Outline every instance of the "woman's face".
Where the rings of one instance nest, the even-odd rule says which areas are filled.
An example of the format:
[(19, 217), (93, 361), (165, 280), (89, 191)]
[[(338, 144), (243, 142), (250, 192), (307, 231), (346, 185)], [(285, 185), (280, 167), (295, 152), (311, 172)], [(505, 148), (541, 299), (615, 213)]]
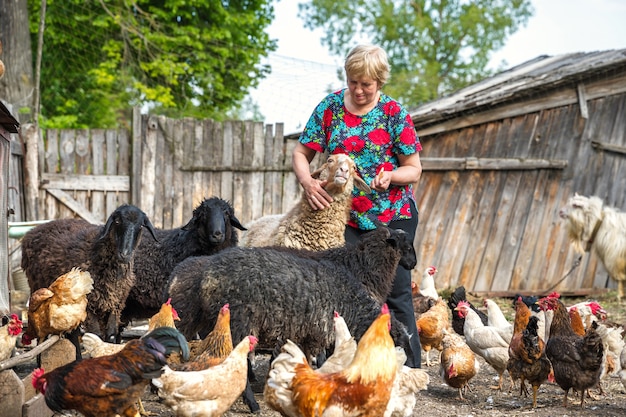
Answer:
[(347, 78), (349, 91), (352, 99), (355, 105), (362, 106), (370, 104), (377, 99), (378, 83), (371, 78), (364, 76), (359, 78), (347, 77)]

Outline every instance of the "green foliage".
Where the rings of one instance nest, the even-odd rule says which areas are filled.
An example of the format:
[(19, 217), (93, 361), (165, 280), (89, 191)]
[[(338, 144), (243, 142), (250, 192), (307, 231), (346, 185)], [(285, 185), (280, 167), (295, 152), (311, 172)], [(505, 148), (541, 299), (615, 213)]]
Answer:
[(309, 29), (322, 28), (326, 34), (323, 41), (335, 55), (344, 56), (357, 43), (364, 40), (382, 46), (388, 53), (392, 69), (391, 77), (384, 90), (409, 108), (481, 80), (492, 73), (487, 67), (491, 53), (501, 48), (508, 37), (522, 25), (526, 24), (533, 11), (529, 0), (318, 0), (299, 4), (299, 15)]
[[(273, 19), (273, 0), (48, 0), (42, 60), (41, 89), (41, 110), (43, 123), (69, 123), (66, 128), (123, 126), (128, 123), (132, 107), (150, 108), (151, 112), (177, 117), (192, 116), (222, 119), (227, 111), (239, 106), (249, 89), (255, 86), (270, 71), (260, 60), (277, 47), (265, 31)], [(33, 49), (36, 48), (40, 1), (28, 0)]]

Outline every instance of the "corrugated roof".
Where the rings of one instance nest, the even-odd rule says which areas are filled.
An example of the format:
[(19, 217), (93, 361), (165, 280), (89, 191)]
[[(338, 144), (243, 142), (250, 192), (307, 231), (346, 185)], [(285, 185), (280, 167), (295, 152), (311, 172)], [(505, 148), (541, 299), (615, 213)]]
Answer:
[(532, 95), (536, 95), (538, 91), (544, 91), (556, 88), (563, 85), (572, 84), (584, 79), (619, 69), (626, 70), (626, 49), (604, 51), (571, 53), (554, 56), (543, 55), (507, 70), (441, 98), (431, 101), (420, 106), (410, 112), (415, 124), (431, 119), (438, 119), (470, 109), (475, 112), (481, 107), (507, 103)]

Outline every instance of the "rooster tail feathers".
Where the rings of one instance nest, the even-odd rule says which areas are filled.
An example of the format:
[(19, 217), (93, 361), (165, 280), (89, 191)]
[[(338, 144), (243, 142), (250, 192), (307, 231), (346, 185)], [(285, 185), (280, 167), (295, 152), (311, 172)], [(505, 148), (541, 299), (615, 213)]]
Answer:
[(174, 328), (166, 326), (158, 327), (141, 337), (148, 342), (149, 338), (155, 340), (165, 348), (165, 355), (169, 354), (175, 351), (181, 355), (184, 361), (188, 360), (190, 355), (189, 346), (187, 341), (180, 331)]

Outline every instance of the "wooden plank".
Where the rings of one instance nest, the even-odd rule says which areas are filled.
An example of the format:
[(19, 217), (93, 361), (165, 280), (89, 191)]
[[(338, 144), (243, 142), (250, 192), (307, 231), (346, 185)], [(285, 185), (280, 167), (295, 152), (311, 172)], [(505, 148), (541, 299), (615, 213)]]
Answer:
[[(106, 161), (104, 174), (109, 175), (114, 175), (118, 174), (118, 147), (117, 145), (118, 133), (123, 132), (109, 129), (105, 131), (105, 137)], [(105, 192), (105, 216), (106, 218), (119, 206), (117, 198), (117, 192)], [(128, 196), (125, 202), (130, 202), (130, 196)], [(129, 190), (126, 192), (130, 191), (130, 177), (128, 181)], [(128, 167), (126, 169), (128, 172)]]
[[(250, 203), (250, 210), (248, 219), (258, 218), (262, 215), (263, 211), (264, 185), (264, 173), (259, 172), (255, 172), (250, 175), (249, 185), (247, 197)], [(253, 157), (251, 163), (253, 167), (258, 167), (263, 165), (265, 155), (263, 123), (261, 122), (251, 122), (253, 149)]]
[(53, 189), (51, 188), (46, 190), (68, 208), (73, 212), (77, 214), (84, 219), (94, 224), (101, 224), (100, 220), (93, 216), (91, 212), (86, 209), (82, 204), (77, 201), (70, 195), (64, 191), (59, 189)]
[(577, 85), (578, 105), (579, 103), (580, 113), (582, 118), (586, 119), (590, 116), (589, 115), (587, 104), (587, 98), (584, 83), (578, 83)]
[[(193, 159), (194, 163), (202, 163), (203, 161), (202, 155), (206, 152), (203, 146), (204, 145), (203, 140), (204, 134), (203, 130), (204, 126), (201, 121), (194, 120), (193, 123), (193, 137), (192, 135)], [(199, 172), (193, 172), (192, 177), (192, 195), (191, 206), (194, 207), (198, 205), (204, 198), (203, 173), (198, 171)]]
[[(184, 148), (184, 144), (182, 140), (173, 140), (172, 155), (170, 159), (173, 171), (172, 180), (172, 190), (170, 191), (172, 203), (172, 227), (180, 227), (187, 223), (191, 216), (191, 212), (185, 204), (184, 183), (187, 177), (185, 173), (181, 171)], [(169, 138), (176, 138), (176, 132), (183, 132), (183, 120), (172, 123), (167, 123), (167, 133)]]
[(600, 150), (612, 152), (620, 154), (625, 154), (626, 156), (626, 146), (624, 146), (616, 145), (605, 142), (594, 140), (591, 141), (591, 146), (598, 150)]
[(174, 219), (173, 200), (174, 193), (176, 189), (181, 184), (176, 184), (174, 180), (175, 165), (174, 138), (174, 120), (162, 117), (158, 118), (161, 134), (158, 135), (159, 141), (157, 148), (157, 152), (161, 152), (160, 159), (162, 163), (161, 171), (155, 175), (161, 175), (158, 186), (160, 197), (162, 212), (158, 214), (158, 219), (163, 229), (169, 229), (173, 228)]
[[(225, 134), (224, 123), (216, 123), (213, 125), (212, 140), (212, 147), (213, 153), (212, 157), (213, 164), (220, 165), (224, 163), (224, 138)], [(211, 173), (211, 189), (212, 191), (210, 196), (221, 196), (226, 199), (228, 199), (222, 191), (221, 187), (223, 174), (219, 172)]]
[[(86, 129), (77, 129), (75, 137), (75, 169), (74, 173), (89, 175), (92, 161), (91, 154), (92, 152), (90, 144), (90, 132)], [(85, 191), (76, 190), (72, 190), (75, 200), (84, 206), (86, 210), (92, 211), (91, 202), (91, 194), (89, 190)], [(95, 215), (94, 218), (98, 218)]]
[(151, 220), (155, 227), (162, 227), (159, 217), (162, 213), (156, 214), (154, 208), (154, 204), (157, 181), (156, 172), (157, 156), (156, 154), (158, 134), (158, 122), (156, 116), (150, 116), (145, 119), (145, 137), (141, 141), (142, 145), (141, 160), (141, 181), (139, 186), (140, 192), (138, 194), (139, 200), (134, 204), (142, 209)]
[[(190, 213), (194, 210), (193, 191), (193, 172), (183, 172), (182, 186), (184, 198), (182, 208), (183, 212)], [(184, 137), (183, 142), (183, 154), (187, 155), (193, 151), (194, 129), (195, 122), (190, 118), (183, 119), (182, 130)], [(176, 158), (176, 167), (181, 167), (184, 162), (184, 156), (180, 155), (181, 159)]]
[[(244, 202), (242, 190), (244, 189), (244, 183), (245, 179), (241, 171), (235, 171), (233, 174), (232, 186), (233, 185), (231, 201), (234, 209), (238, 216), (241, 216), (241, 220), (245, 222), (248, 217), (247, 214), (247, 208), (244, 208)], [(243, 122), (239, 121), (233, 121), (233, 131), (232, 142), (233, 157), (232, 162), (234, 166), (243, 166), (244, 152), (244, 131), (245, 133)]]
[[(291, 155), (285, 155), (286, 145), (285, 147), (284, 128), (284, 123), (278, 123), (275, 125), (274, 136), (274, 146), (272, 154), (272, 163), (276, 166), (281, 165), (283, 166), (287, 164), (286, 160), (289, 160), (289, 168), (291, 169)], [(283, 174), (278, 172), (274, 172), (269, 175), (271, 183), (271, 199), (272, 197), (271, 207), (268, 211), (268, 214), (277, 214), (281, 212), (282, 206), (282, 180)], [(266, 154), (268, 151), (266, 148)]]
[[(135, 205), (142, 208), (144, 212), (142, 197), (143, 192), (142, 185), (143, 183), (144, 169), (143, 165), (144, 161), (143, 139), (146, 134), (145, 124), (145, 120), (147, 117), (142, 116), (140, 107), (133, 107), (132, 126), (132, 152), (131, 161), (133, 172), (131, 188), (130, 202)], [(118, 167), (118, 173), (122, 174), (121, 167), (121, 163)], [(150, 217), (151, 213), (145, 212)]]
[[(60, 168), (59, 163), (60, 156), (59, 151), (59, 131), (56, 129), (50, 129), (46, 131), (45, 152), (45, 161), (42, 165), (42, 172), (54, 173), (59, 172)], [(44, 144), (42, 137), (40, 145)]]
[(124, 191), (128, 192), (130, 188), (130, 177), (125, 175), (94, 175), (72, 174), (53, 174), (45, 173), (41, 175), (42, 181), (40, 186), (43, 190), (52, 188), (57, 189), (95, 191), (118, 192)]
[[(216, 138), (215, 137), (216, 129), (214, 124), (219, 123), (206, 118), (203, 122), (204, 123), (203, 132), (203, 146), (202, 159), (201, 159), (203, 166), (211, 166), (215, 164), (215, 142)], [(211, 172), (204, 172), (202, 179), (202, 183), (204, 191), (204, 197), (209, 198), (215, 194), (213, 176)]]
[[(233, 148), (232, 143), (236, 140), (234, 137), (234, 126), (232, 121), (227, 121), (223, 123), (223, 133), (220, 144), (222, 158), (220, 164), (224, 166), (232, 166), (233, 162)], [(233, 183), (234, 185), (233, 176), (234, 176), (232, 172), (222, 172), (220, 180), (220, 196), (224, 199), (232, 202), (233, 196)]]
[(151, 209), (153, 212), (151, 219), (155, 227), (165, 228), (166, 220), (163, 218), (168, 215), (164, 210), (163, 201), (167, 197), (165, 185), (169, 180), (165, 174), (165, 167), (167, 158), (166, 154), (168, 146), (165, 143), (163, 127), (164, 116), (155, 116), (151, 121), (154, 125), (154, 156), (154, 179), (156, 182), (154, 185), (154, 195), (152, 196)]
[[(94, 129), (90, 131), (91, 135), (91, 156), (92, 160), (91, 173), (94, 175), (100, 175), (104, 174), (105, 166), (104, 156), (106, 155), (105, 140), (105, 133), (103, 129)], [(94, 216), (100, 219), (101, 222), (105, 222), (108, 215), (106, 211), (105, 196), (104, 192), (95, 190), (90, 190), (91, 198), (91, 211)]]
[[(60, 163), (60, 173), (67, 174), (76, 174), (74, 167), (76, 158), (75, 143), (76, 131), (73, 130), (64, 129), (60, 131), (59, 155)], [(69, 217), (73, 216), (74, 212), (63, 205), (59, 205), (56, 201), (52, 200), (57, 206), (58, 215), (61, 217)]]

